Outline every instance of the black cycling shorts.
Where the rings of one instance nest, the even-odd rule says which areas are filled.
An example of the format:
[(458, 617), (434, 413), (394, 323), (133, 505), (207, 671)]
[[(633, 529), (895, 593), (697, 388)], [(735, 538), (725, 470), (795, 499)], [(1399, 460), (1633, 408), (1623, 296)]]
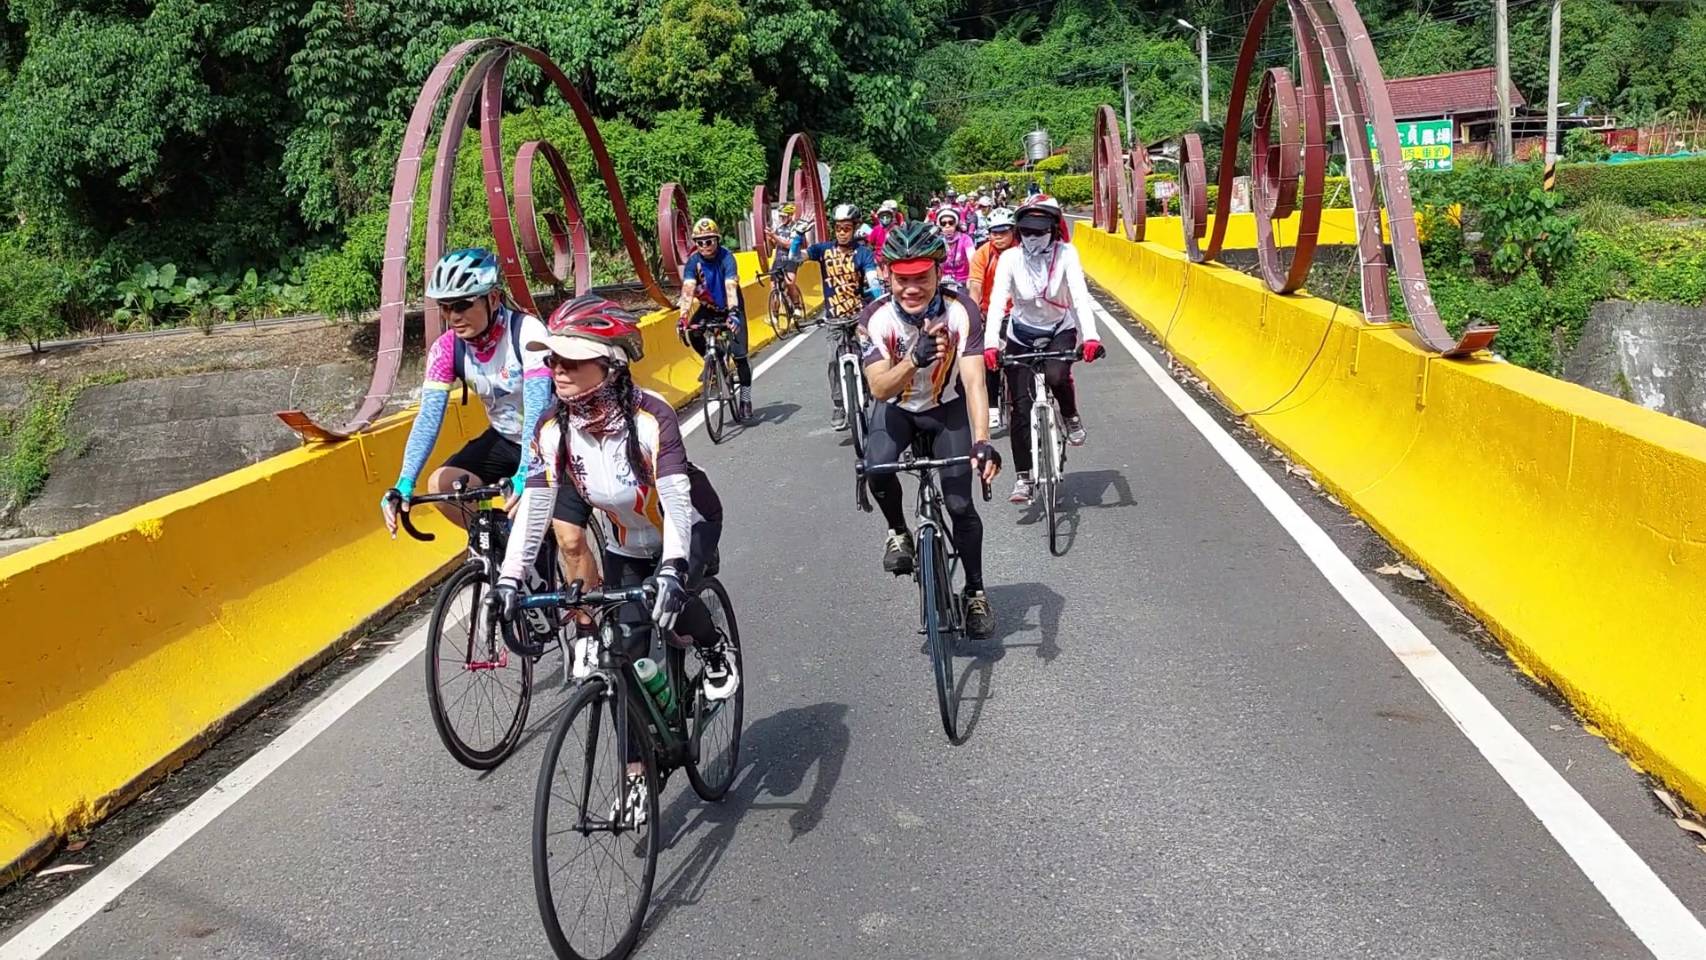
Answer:
[[(488, 429), (468, 443), (444, 462), (443, 467), (459, 469), (473, 474), (484, 484), (508, 483), (520, 467), (521, 453), (520, 445), (489, 426)], [(584, 522), (576, 517), (567, 505), (559, 501), (553, 513), (554, 519), (578, 526), (585, 526)]]

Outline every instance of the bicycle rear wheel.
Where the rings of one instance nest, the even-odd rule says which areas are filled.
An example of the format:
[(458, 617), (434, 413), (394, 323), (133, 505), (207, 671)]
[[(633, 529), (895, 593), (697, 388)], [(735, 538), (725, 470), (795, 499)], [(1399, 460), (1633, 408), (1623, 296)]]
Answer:
[(918, 556), (920, 560), (920, 591), (923, 619), (931, 656), (940, 716), (943, 728), (950, 742), (958, 744), (957, 719), (957, 705), (954, 698), (954, 670), (953, 657), (954, 639), (958, 629), (945, 547), (936, 528), (926, 525), (919, 530)]
[(652, 893), (658, 853), (658, 779), (651, 750), (641, 747), (646, 800), (641, 810), (646, 822), (634, 825), (635, 811), (626, 805), (627, 773), (622, 732), (642, 729), (644, 721), (630, 707), (625, 725), (615, 723), (615, 713), (626, 699), (615, 694), (604, 676), (594, 676), (576, 688), (548, 744), (537, 784), (532, 831), (532, 868), (537, 903), (545, 930), (556, 956), (565, 960), (603, 960), (628, 956), (638, 937)]
[(785, 280), (778, 278), (772, 278), (768, 301), (767, 321), (778, 341), (785, 339), (790, 331), (789, 320), (791, 315), (787, 311), (787, 299), (782, 288)]
[(713, 443), (720, 443), (724, 434), (725, 416), (729, 413), (722, 361), (714, 357), (707, 360), (701, 373), (701, 395), (706, 429)]
[(483, 603), (486, 586), (481, 566), (471, 563), (453, 573), (442, 588), (429, 623), (425, 661), (428, 708), (441, 741), (456, 761), (469, 768), (483, 770), (495, 768), (514, 750), (521, 737), (529, 707), (532, 687), (532, 660), (508, 649)]
[(862, 460), (864, 456), (868, 425), (864, 407), (861, 403), (860, 373), (852, 367), (841, 365), (841, 390), (850, 432), (856, 457)]
[(742, 679), (731, 698), (721, 701), (707, 701), (702, 688), (703, 667), (688, 676), (687, 694), (692, 705), (688, 731), (693, 743), (692, 761), (687, 768), (688, 778), (695, 792), (706, 802), (720, 801), (735, 779), (738, 769), (744, 709), (745, 673), (735, 615), (725, 590), (719, 581), (709, 577), (699, 590), (699, 596), (709, 610), (712, 622), (720, 636), (724, 654)]

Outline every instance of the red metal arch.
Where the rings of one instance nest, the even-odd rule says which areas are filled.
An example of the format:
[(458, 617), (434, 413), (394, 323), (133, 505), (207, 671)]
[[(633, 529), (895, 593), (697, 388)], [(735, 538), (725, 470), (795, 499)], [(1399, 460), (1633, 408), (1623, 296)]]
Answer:
[[(803, 212), (813, 216), (817, 238), (821, 239), (828, 236), (828, 216), (818, 174), (818, 158), (810, 135), (802, 132), (789, 137), (783, 150), (776, 202), (785, 204), (791, 201)], [(793, 162), (797, 149), (800, 155), (800, 167), (796, 169)]]
[[(503, 39), (483, 38), (459, 42), (440, 60), (426, 80), (412, 110), (394, 171), (381, 282), (380, 333), (377, 357), (369, 389), (350, 422), (333, 431), (299, 410), (282, 412), (279, 417), (308, 440), (343, 440), (372, 424), (393, 392), (400, 366), (408, 273), (406, 264), (423, 156), (433, 119), (455, 72), (474, 57), (455, 93), (442, 124), (429, 195), (424, 262), (428, 270), (444, 252), (458, 147), (477, 99), (481, 104), (482, 167), (494, 240), (511, 297), (524, 308), (537, 310), (525, 275), (505, 195), (501, 153), (502, 78), (509, 59), (518, 54), (537, 65), (575, 114), (609, 195), (623, 244), (639, 280), (654, 301), (666, 309), (674, 305), (651, 271), (605, 145), (588, 106), (563, 71), (541, 51)], [(573, 236), (585, 233), (577, 197), (554, 148), (547, 155), (565, 198), (567, 230), (552, 226), (554, 244), (561, 254), (560, 235), (568, 236), (578, 292), (591, 275)], [(531, 163), (537, 150), (517, 157), (518, 214), (524, 214), (523, 244), (536, 271), (544, 262), (532, 216)], [(428, 301), (424, 326), (429, 342), (443, 331), (436, 306)], [(567, 276), (567, 267), (545, 271), (554, 279)], [(528, 166), (525, 180), (519, 171)]]
[[(1342, 131), (1361, 131), (1370, 125), (1382, 156), (1401, 157), (1393, 109), (1378, 60), (1353, 0), (1285, 0), (1300, 55), (1302, 90), (1300, 99), (1286, 71), (1265, 74), (1258, 95), (1253, 153), (1259, 246), (1264, 276), (1272, 288), (1285, 294), (1300, 288), (1312, 260), (1320, 222), (1325, 161), (1326, 87), (1330, 80), (1335, 114)], [(1376, 169), (1364, 136), (1345, 136), (1362, 277), (1364, 315), (1373, 323), (1389, 318), (1388, 273), (1375, 186), (1378, 179), (1390, 229), (1392, 254), (1410, 322), (1424, 346), (1447, 357), (1465, 357), (1491, 344), (1498, 328), (1474, 325), (1455, 339), (1441, 323), (1424, 273), (1407, 174), (1401, 162), (1387, 162)], [(1215, 214), (1206, 246), (1200, 245), (1206, 213), (1206, 178), (1202, 176), (1200, 139), (1188, 134), (1180, 143), (1180, 184), (1186, 251), (1194, 262), (1217, 260), (1223, 245), (1231, 205), (1241, 122), (1256, 55), (1277, 0), (1261, 0), (1253, 12), (1241, 47), (1228, 104)], [(1299, 167), (1303, 177), (1298, 240), (1289, 268), (1284, 269), (1270, 220), (1290, 211)], [(1099, 146), (1104, 114), (1098, 110), (1097, 227), (1112, 231), (1114, 226), (1101, 184), (1121, 178), (1116, 152)]]
[(675, 182), (667, 182), (660, 187), (657, 215), (660, 258), (665, 273), (675, 280), (681, 279), (687, 260), (693, 253), (690, 232), (693, 221), (685, 188)]

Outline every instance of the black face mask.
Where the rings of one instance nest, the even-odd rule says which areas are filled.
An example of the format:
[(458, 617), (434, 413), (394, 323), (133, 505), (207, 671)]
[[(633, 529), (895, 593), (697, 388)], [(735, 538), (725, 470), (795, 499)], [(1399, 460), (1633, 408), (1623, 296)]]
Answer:
[(925, 323), (941, 314), (944, 308), (944, 300), (939, 290), (919, 315), (913, 315), (906, 310), (897, 298), (892, 301), (898, 317), (910, 325), (916, 327), (922, 327)]

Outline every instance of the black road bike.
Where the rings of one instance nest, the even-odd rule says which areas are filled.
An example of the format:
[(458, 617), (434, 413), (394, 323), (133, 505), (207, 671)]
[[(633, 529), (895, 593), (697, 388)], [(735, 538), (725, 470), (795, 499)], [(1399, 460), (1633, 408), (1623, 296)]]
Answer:
[[(706, 430), (714, 444), (721, 442), (725, 434), (725, 423), (741, 421), (737, 395), (736, 369), (732, 351), (736, 322), (744, 322), (731, 313), (718, 318), (707, 318), (696, 321), (692, 327), (702, 334), (706, 343), (700, 380), (702, 404)], [(683, 330), (684, 341), (688, 338)]]
[(833, 403), (838, 401), (846, 415), (856, 457), (863, 459), (868, 432), (868, 411), (872, 399), (862, 365), (863, 347), (857, 330), (858, 316), (845, 317), (826, 317), (823, 323), (836, 340), (834, 359), (829, 366), (829, 384)]

